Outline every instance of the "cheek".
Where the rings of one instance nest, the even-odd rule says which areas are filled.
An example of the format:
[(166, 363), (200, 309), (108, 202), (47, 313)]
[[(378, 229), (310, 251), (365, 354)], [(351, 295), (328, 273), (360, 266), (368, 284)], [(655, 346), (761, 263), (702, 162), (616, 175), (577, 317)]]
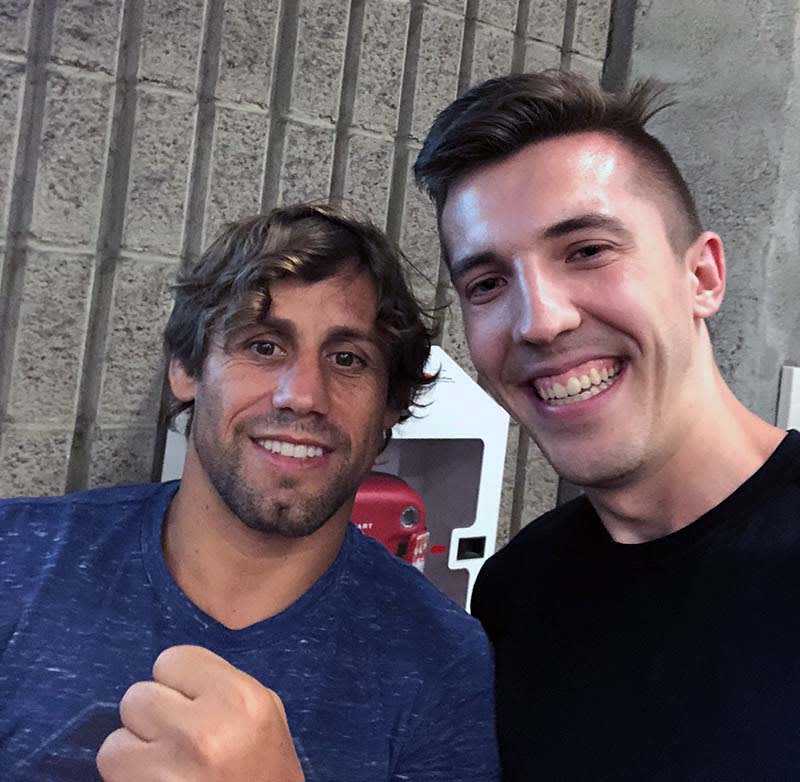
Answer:
[(498, 373), (503, 363), (507, 347), (510, 342), (510, 333), (505, 319), (485, 313), (478, 317), (465, 315), (465, 333), (473, 363), (480, 373), (490, 377)]

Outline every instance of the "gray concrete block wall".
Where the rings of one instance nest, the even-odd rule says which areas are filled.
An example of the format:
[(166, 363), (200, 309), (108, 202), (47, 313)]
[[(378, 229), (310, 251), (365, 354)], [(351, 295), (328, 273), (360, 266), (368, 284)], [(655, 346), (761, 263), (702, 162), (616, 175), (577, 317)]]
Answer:
[(761, 3), (731, 3), (724, 0), (705, 0), (701, 3), (677, 0), (664, 4), (639, 1), (634, 26), (632, 79), (653, 75), (670, 84), (678, 103), (655, 118), (651, 127), (673, 152), (696, 197), (703, 224), (723, 236), (728, 264), (728, 288), (721, 312), (711, 322), (717, 358), (735, 393), (755, 412), (769, 421), (775, 421), (780, 369), (783, 364), (800, 364), (800, 199), (800, 2), (796, 0), (767, 0)]
[[(180, 261), (195, 259), (225, 221), (294, 200), (338, 200), (379, 223), (408, 253), (412, 283), (427, 304), (439, 306), (443, 345), (471, 372), (458, 309), (445, 307), (453, 297), (440, 264), (433, 211), (414, 186), (410, 167), (435, 113), (475, 81), (528, 67), (578, 67), (600, 78), (612, 0), (133, 0), (0, 0), (0, 495), (57, 493), (91, 486), (148, 480), (157, 472), (162, 438), (158, 423), (163, 384), (160, 333), (169, 311), (169, 287)], [(555, 502), (555, 478), (516, 426), (509, 440), (501, 538)]]

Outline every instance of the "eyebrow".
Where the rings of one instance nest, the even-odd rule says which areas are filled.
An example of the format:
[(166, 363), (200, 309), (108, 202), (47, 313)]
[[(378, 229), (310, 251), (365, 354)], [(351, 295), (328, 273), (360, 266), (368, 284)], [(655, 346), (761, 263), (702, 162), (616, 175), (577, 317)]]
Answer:
[(588, 213), (560, 221), (544, 229), (540, 235), (546, 239), (559, 238), (574, 232), (586, 229), (605, 229), (627, 238), (632, 238), (632, 235), (618, 218), (598, 213)]
[[(588, 213), (565, 219), (547, 227), (537, 235), (541, 238), (547, 240), (557, 239), (578, 231), (588, 229), (602, 229), (610, 231), (628, 241), (632, 241), (633, 237), (631, 233), (618, 218), (598, 213)], [(450, 272), (451, 280), (455, 281), (466, 274), (475, 267), (501, 260), (502, 258), (494, 250), (485, 250), (464, 257), (450, 263)]]

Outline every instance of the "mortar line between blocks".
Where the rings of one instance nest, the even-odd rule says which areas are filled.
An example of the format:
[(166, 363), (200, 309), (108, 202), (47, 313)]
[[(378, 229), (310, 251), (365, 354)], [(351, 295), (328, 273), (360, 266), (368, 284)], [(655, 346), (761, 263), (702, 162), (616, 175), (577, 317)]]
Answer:
[(366, 0), (351, 0), (348, 21), (346, 42), (339, 103), (339, 109), (334, 146), (330, 190), (330, 199), (340, 203), (344, 198), (349, 148), (350, 132), (353, 120), (358, 76), (361, 54), (361, 42), (363, 31)]
[(414, 108), (424, 12), (425, 8), (422, 0), (411, 0), (400, 98), (398, 109), (398, 123), (395, 138), (393, 159), (387, 204), (386, 233), (392, 242), (399, 243), (401, 233), (408, 176), (409, 156), (407, 141), (410, 136), (413, 125)]
[(215, 94), (219, 71), (219, 59), (222, 43), (222, 34), (224, 11), (224, 0), (206, 0), (196, 86), (197, 104), (189, 176), (184, 213), (184, 221), (180, 255), (184, 263), (192, 263), (198, 259), (202, 251), (204, 218), (208, 192), (216, 113)]
[(520, 73), (524, 71), (525, 63), (527, 39), (527, 31), (530, 15), (530, 4), (531, 0), (519, 0), (514, 35), (514, 43), (513, 47), (511, 73)]
[(561, 47), (561, 59), (560, 66), (561, 70), (570, 70), (575, 38), (577, 7), (578, 0), (566, 0), (565, 9), (563, 35)]
[(281, 0), (276, 35), (276, 54), (270, 94), (270, 124), (266, 142), (267, 147), (266, 151), (260, 201), (261, 211), (265, 212), (277, 205), (280, 193), (280, 176), (283, 164), (288, 113), (291, 105), (292, 87), (298, 33), (300, 0)]
[(108, 145), (101, 211), (96, 249), (95, 267), (92, 283), (87, 332), (82, 361), (75, 428), (68, 462), (66, 491), (76, 491), (87, 488), (89, 469), (102, 380), (102, 369), (110, 326), (113, 292), (123, 232), (130, 171), (137, 99), (136, 90), (143, 22), (144, 4), (137, 0), (124, 0), (116, 67), (116, 83)]
[(477, 21), (479, 6), (479, 0), (467, 0), (465, 11), (464, 25), (462, 37), (461, 54), (459, 66), (457, 91), (459, 96), (468, 89), (471, 81), (477, 28)]
[(519, 532), (522, 526), (522, 515), (524, 511), (527, 471), (527, 466), (530, 438), (520, 425), (518, 429), (518, 438), (516, 458), (515, 463), (514, 484), (509, 524), (509, 539)]
[(13, 181), (11, 188), (4, 261), (0, 283), (0, 444), (11, 394), (13, 364), (28, 252), (27, 237), (30, 230), (43, 124), (47, 82), (47, 66), (52, 44), (55, 4), (47, 0), (33, 0), (29, 14), (26, 49), (29, 53), (26, 66), (21, 108), (15, 141)]

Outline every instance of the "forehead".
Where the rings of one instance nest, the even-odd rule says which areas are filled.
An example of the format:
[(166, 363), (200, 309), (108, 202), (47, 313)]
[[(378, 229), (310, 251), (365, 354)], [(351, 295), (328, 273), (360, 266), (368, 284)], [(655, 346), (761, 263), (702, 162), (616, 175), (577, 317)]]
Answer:
[(270, 306), (268, 314), (269, 319), (280, 319), (320, 331), (345, 326), (357, 326), (364, 330), (374, 328), (377, 311), (377, 293), (375, 284), (369, 273), (354, 267), (345, 268), (333, 276), (317, 281), (309, 282), (293, 277), (282, 278), (270, 284)]
[(483, 166), (459, 179), (450, 190), (441, 217), (443, 239), (450, 256), (458, 254), (460, 246), (500, 241), (515, 236), (519, 230), (534, 232), (578, 214), (591, 213), (619, 217), (643, 198), (642, 188), (638, 185), (637, 164), (630, 152), (612, 136), (600, 133), (578, 133), (531, 144), (508, 158)]

